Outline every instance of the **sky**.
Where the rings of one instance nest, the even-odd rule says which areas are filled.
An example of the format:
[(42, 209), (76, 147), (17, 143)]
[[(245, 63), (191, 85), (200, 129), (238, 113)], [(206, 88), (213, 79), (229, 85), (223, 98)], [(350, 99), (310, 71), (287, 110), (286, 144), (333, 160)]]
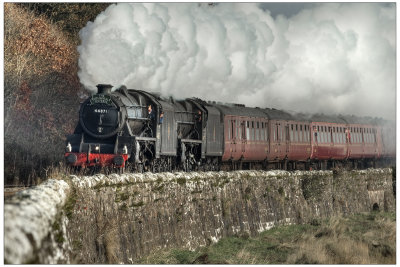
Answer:
[(205, 3), (119, 3), (110, 6), (80, 32), (81, 44), (78, 48), (81, 83), (91, 92), (95, 92), (95, 84), (108, 83), (117, 86), (124, 84), (129, 88), (146, 90), (177, 98), (197, 97), (207, 100), (245, 104), (249, 106), (268, 107), (297, 112), (335, 114), (350, 114), (394, 119), (395, 113), (396, 73), (396, 8), (395, 3), (221, 3), (211, 6)]
[(260, 3), (260, 8), (266, 11), (269, 11), (272, 17), (276, 18), (279, 15), (283, 15), (289, 18), (295, 15), (301, 11), (302, 9), (311, 8), (317, 4), (315, 3), (310, 3), (294, 2), (290, 3), (284, 2), (272, 2), (268, 3)]

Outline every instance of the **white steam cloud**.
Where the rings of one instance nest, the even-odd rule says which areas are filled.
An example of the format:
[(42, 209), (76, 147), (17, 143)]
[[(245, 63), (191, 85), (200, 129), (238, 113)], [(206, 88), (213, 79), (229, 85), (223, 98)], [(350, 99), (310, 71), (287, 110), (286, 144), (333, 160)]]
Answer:
[(198, 97), (207, 100), (241, 103), (251, 106), (271, 107), (302, 112), (336, 114), (341, 113), (394, 119), (395, 114), (396, 70), (396, 18), (395, 5), (385, 5), (374, 3), (356, 3), (322, 4), (310, 9), (305, 9), (291, 18), (280, 16), (274, 19), (269, 12), (261, 9), (258, 4), (221, 3), (214, 6), (192, 3), (161, 3), (135, 4), (121, 3), (109, 7), (80, 31), (82, 43), (78, 48), (80, 55), (79, 62), (81, 83), (89, 90), (96, 91), (95, 84), (107, 83), (158, 92), (165, 96), (171, 95), (177, 98)]

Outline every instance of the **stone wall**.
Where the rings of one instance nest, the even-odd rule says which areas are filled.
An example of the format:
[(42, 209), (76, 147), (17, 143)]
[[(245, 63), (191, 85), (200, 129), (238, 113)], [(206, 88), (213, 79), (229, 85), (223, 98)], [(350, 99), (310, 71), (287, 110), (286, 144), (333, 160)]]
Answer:
[(4, 210), (4, 260), (6, 264), (37, 263), (46, 263), (50, 264), (65, 263), (70, 262), (69, 257), (71, 249), (66, 236), (67, 232), (67, 222), (62, 214), (62, 210), (66, 203), (70, 192), (70, 186), (64, 181), (51, 179), (38, 186), (19, 192), (13, 197), (5, 201)]
[(134, 263), (136, 259), (159, 249), (176, 247), (192, 249), (218, 241), (222, 237), (247, 233), (253, 235), (277, 225), (296, 223), (305, 223), (323, 217), (369, 211), (374, 207), (387, 211), (395, 211), (395, 201), (393, 192), (391, 169), (333, 173), (329, 171), (296, 172), (274, 171), (251, 171), (195, 173), (134, 174), (73, 178), (76, 189), (74, 196), (76, 203), (68, 228), (75, 261), (79, 263)]
[(248, 171), (193, 173), (131, 174), (82, 177), (72, 176), (64, 181), (50, 180), (37, 187), (20, 192), (10, 200), (6, 201), (4, 210), (5, 224), (5, 263), (133, 263), (139, 258), (160, 249), (177, 247), (191, 249), (210, 244), (226, 236), (247, 234), (254, 235), (276, 225), (311, 222), (316, 219), (338, 215), (370, 211), (374, 208), (387, 211), (395, 211), (395, 199), (392, 169), (371, 169), (364, 171), (338, 172), (326, 171), (296, 172), (274, 171)]

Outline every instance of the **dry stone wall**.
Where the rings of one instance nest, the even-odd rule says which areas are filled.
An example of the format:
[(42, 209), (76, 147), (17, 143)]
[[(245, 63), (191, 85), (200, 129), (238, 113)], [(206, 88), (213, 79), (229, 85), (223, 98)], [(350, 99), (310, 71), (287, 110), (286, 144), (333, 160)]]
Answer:
[(67, 232), (67, 222), (61, 214), (70, 193), (70, 186), (64, 181), (50, 179), (39, 186), (26, 190), (18, 192), (14, 197), (6, 201), (4, 207), (4, 260), (6, 264), (37, 263), (44, 263), (53, 264), (69, 262), (69, 253), (65, 253), (71, 250), (66, 236)]
[(317, 219), (336, 215), (363, 212), (375, 209), (395, 212), (395, 199), (392, 169), (371, 169), (363, 171), (337, 172), (327, 171), (296, 172), (274, 171), (254, 171), (181, 173), (102, 175), (80, 177), (71, 176), (65, 181), (50, 180), (36, 188), (23, 191), (5, 203), (5, 252), (5, 262), (10, 263), (134, 263), (139, 258), (164, 248), (182, 248), (193, 249), (213, 243), (226, 236), (239, 235), (253, 235), (277, 225), (312, 222)]
[(136, 259), (160, 249), (177, 247), (191, 249), (210, 244), (226, 236), (247, 234), (253, 235), (277, 225), (287, 224), (308, 223), (315, 219), (337, 215), (369, 211), (377, 207), (381, 210), (395, 211), (391, 169), (333, 173), (329, 171), (296, 172), (274, 171), (243, 171), (229, 172), (146, 174), (131, 174), (74, 178), (76, 203), (68, 229), (75, 259), (79, 263), (134, 263)]

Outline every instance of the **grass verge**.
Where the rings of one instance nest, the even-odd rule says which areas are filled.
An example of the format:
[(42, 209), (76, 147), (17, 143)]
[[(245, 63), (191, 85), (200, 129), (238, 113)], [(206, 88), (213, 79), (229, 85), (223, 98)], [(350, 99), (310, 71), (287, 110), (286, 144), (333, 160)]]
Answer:
[(191, 251), (182, 249), (174, 249), (158, 251), (146, 257), (139, 259), (136, 263), (155, 264), (396, 264), (396, 218), (395, 213), (374, 212), (353, 215), (346, 217), (336, 217), (324, 220), (319, 220), (319, 224), (292, 225), (275, 227), (254, 237), (249, 237), (246, 233), (238, 236), (224, 238), (214, 244)]

